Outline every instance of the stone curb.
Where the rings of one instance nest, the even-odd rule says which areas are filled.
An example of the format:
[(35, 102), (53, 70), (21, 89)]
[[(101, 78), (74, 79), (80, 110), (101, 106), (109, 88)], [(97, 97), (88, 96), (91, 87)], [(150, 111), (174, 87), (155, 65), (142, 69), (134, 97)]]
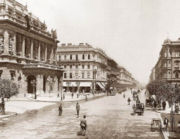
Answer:
[[(2, 119), (11, 117), (19, 115), (17, 113), (13, 113), (13, 114), (6, 115), (2, 115), (0, 116), (0, 120), (2, 120)], [(1, 116), (2, 116), (2, 117), (1, 118)]]
[[(56, 101), (46, 100), (36, 100), (32, 98), (28, 100), (10, 100), (13, 101), (20, 101), (33, 102), (44, 102), (57, 103), (61, 101), (61, 100)], [(68, 102), (81, 101), (85, 100), (87, 98), (81, 98), (83, 99), (75, 100), (65, 100), (62, 102)], [(106, 94), (99, 96), (94, 96), (87, 99), (89, 100), (97, 98), (106, 96)]]

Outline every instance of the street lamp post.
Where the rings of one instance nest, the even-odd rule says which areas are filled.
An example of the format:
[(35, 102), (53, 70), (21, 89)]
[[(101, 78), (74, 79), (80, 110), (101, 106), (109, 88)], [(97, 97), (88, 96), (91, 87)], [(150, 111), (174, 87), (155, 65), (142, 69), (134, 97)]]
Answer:
[(93, 71), (93, 94), (95, 94), (96, 88), (96, 76), (97, 70), (95, 68)]
[(33, 89), (34, 99), (37, 99), (37, 96), (35, 88), (36, 86), (36, 80), (35, 79), (31, 81), (31, 82)]

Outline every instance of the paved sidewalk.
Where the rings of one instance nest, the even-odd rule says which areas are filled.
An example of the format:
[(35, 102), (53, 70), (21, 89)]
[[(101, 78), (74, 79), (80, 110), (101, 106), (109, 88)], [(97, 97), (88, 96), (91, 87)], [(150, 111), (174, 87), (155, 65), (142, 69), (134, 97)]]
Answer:
[[(59, 97), (49, 96), (45, 96), (41, 97), (38, 97), (37, 100), (36, 100), (32, 98), (15, 98), (15, 97), (11, 99), (6, 101), (5, 104), (6, 114), (4, 115), (0, 115), (0, 119), (6, 118), (17, 115), (18, 114), (22, 114), (28, 111), (37, 110), (38, 110), (45, 107), (56, 104), (56, 103), (60, 102), (60, 98)], [(66, 99), (62, 101), (67, 102), (81, 101), (86, 99), (86, 97), (84, 96), (80, 96), (79, 98), (75, 97), (73, 99), (69, 97), (66, 97)], [(95, 94), (94, 96), (92, 95), (88, 95), (88, 100), (100, 97), (107, 95), (103, 93), (99, 94)]]

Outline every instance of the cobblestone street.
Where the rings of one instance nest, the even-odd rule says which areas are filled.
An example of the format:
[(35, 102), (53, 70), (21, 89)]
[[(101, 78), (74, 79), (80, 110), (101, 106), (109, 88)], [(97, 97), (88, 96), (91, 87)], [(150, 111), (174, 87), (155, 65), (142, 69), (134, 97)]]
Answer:
[[(84, 113), (87, 115), (88, 127), (87, 135), (89, 139), (117, 139), (136, 138), (141, 139), (145, 138), (154, 139), (161, 139), (160, 133), (156, 132), (150, 132), (150, 125), (151, 119), (157, 117), (156, 113), (151, 111), (145, 111), (144, 116), (131, 115), (132, 110), (131, 106), (127, 105), (127, 100), (126, 102), (127, 97), (124, 99), (121, 94), (115, 96), (111, 96), (86, 102), (80, 103), (81, 107), (81, 118)], [(71, 139), (78, 138), (82, 138), (76, 136), (76, 132), (79, 131), (79, 124), (80, 118), (77, 118), (75, 114), (75, 104), (67, 105), (67, 103), (63, 111), (63, 114), (60, 118), (58, 115), (57, 107), (53, 106), (45, 110), (42, 110), (38, 112), (34, 112), (22, 115), (11, 120), (5, 119), (1, 121), (0, 128), (1, 133), (0, 138), (7, 139), (54, 139), (73, 138)]]

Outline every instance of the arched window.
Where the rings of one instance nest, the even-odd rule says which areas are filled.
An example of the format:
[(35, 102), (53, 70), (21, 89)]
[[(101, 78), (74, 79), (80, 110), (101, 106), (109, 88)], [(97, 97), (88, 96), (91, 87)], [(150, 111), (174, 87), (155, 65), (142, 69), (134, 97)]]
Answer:
[(82, 56), (82, 59), (85, 59), (84, 53)]
[(90, 54), (88, 54), (88, 59), (90, 59)]
[(175, 74), (175, 78), (179, 78), (179, 75), (177, 71)]

